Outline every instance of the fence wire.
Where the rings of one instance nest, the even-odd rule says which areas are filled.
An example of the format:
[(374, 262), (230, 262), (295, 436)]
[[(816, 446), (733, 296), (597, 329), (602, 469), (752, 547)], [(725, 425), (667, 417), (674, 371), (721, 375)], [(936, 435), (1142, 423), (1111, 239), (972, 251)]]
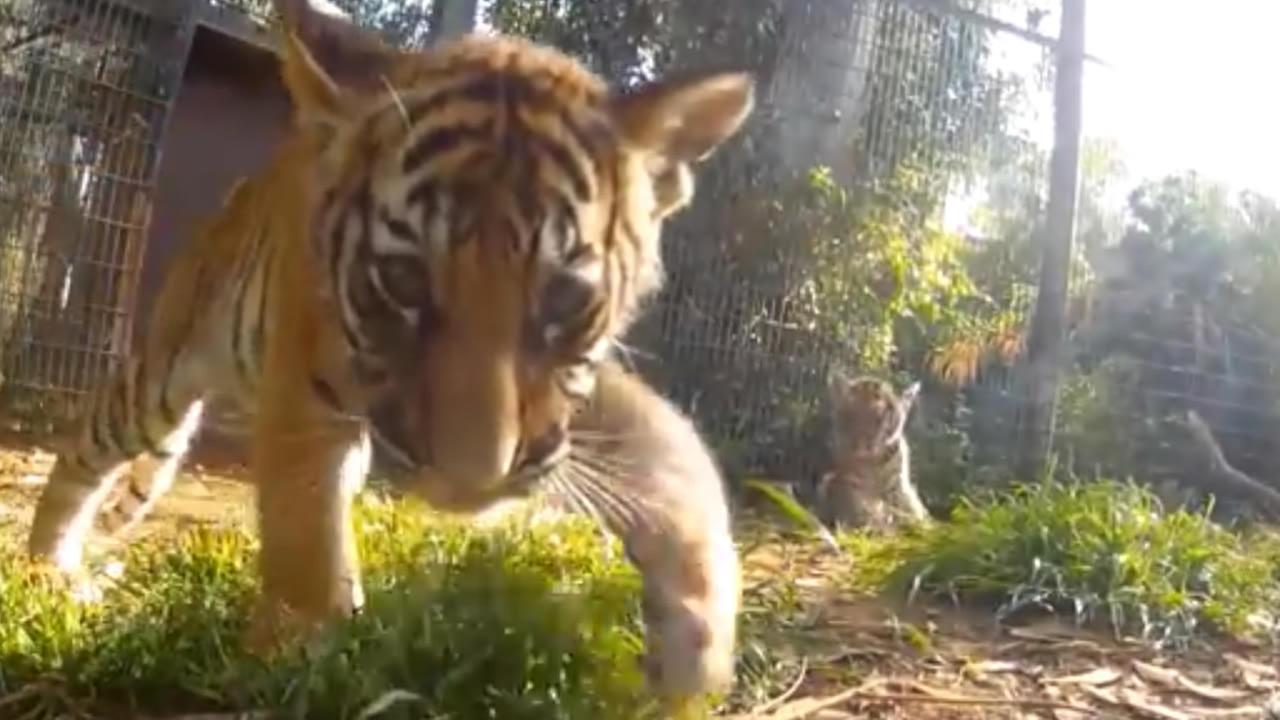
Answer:
[[(927, 226), (950, 230), (977, 246), (988, 241), (985, 227), (970, 222), (974, 209), (995, 204), (1012, 212), (1030, 204), (1033, 217), (1043, 206), (1052, 125), (1052, 54), (1044, 46), (957, 12), (949, 4), (902, 0), (867, 0), (849, 3), (793, 3), (784, 10), (788, 31), (811, 24), (802, 47), (782, 48), (778, 70), (760, 98), (761, 108), (743, 143), (761, 149), (752, 165), (729, 152), (699, 173), (699, 203), (670, 229), (665, 248), (670, 280), (653, 313), (637, 333), (636, 343), (648, 352), (637, 363), (697, 418), (732, 475), (757, 474), (806, 488), (830, 465), (828, 383), (835, 370), (894, 378), (900, 388), (916, 379), (926, 383), (925, 398), (912, 420), (912, 436), (963, 434), (963, 462), (975, 456), (1012, 459), (1012, 440), (1021, 402), (1012, 367), (989, 366), (973, 380), (962, 403), (951, 388), (874, 350), (886, 338), (867, 335), (870, 326), (848, 321), (870, 303), (869, 296), (894, 290), (832, 280), (873, 276), (863, 265), (888, 261), (884, 255), (841, 254), (830, 237), (794, 231), (783, 222), (755, 235), (741, 228), (768, 225), (762, 208), (773, 204), (784, 217), (792, 201), (791, 179), (818, 164), (829, 168), (835, 182), (892, 203), (902, 191), (914, 199), (902, 239), (913, 243)], [(1034, 292), (1012, 290), (1000, 303), (1024, 314)], [(918, 465), (932, 462), (927, 451)], [(857, 205), (852, 215), (871, 210)]]
[(6, 412), (11, 416), (57, 417), (95, 384), (100, 375), (128, 350), (136, 281), (147, 227), (158, 144), (170, 100), (180, 79), (183, 24), (181, 12), (164, 4), (102, 0), (12, 0), (0, 10), (0, 356)]

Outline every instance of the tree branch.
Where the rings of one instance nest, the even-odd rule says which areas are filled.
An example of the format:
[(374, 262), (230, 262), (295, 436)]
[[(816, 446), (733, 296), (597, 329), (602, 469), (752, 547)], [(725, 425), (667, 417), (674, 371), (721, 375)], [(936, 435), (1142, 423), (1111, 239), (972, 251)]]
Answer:
[(1233, 467), (1226, 458), (1210, 427), (1194, 410), (1189, 410), (1184, 421), (1189, 434), (1208, 462), (1209, 472), (1203, 475), (1196, 475), (1186, 478), (1190, 482), (1195, 483), (1212, 492), (1222, 490), (1253, 501), (1259, 505), (1261, 510), (1271, 519), (1280, 519), (1280, 491), (1249, 476)]

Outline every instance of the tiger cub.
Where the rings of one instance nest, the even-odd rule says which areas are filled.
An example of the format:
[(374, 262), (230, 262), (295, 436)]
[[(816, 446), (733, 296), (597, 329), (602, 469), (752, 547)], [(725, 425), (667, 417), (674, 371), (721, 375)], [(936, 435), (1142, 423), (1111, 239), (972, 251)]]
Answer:
[(909, 447), (903, 430), (920, 388), (919, 383), (913, 383), (899, 395), (888, 382), (868, 377), (851, 379), (838, 373), (831, 386), (832, 448), (835, 468), (822, 477), (817, 495), (827, 520), (838, 527), (882, 530), (928, 520), (929, 515), (910, 477)]
[[(694, 168), (739, 130), (754, 105), (754, 81), (748, 73), (712, 71), (614, 89), (567, 54), (514, 37), (467, 36), (423, 50), (388, 49), (374, 36), (301, 0), (277, 0), (285, 12), (280, 74), (293, 106), (293, 123), (261, 171), (241, 182), (170, 263), (137, 352), (97, 389), (58, 458), (37, 506), (27, 542), (30, 553), (69, 575), (82, 568), (84, 543), (105, 502), (135, 524), (169, 487), (205, 417), (206, 403), (229, 399), (251, 420), (250, 478), (257, 500), (259, 594), (247, 641), (265, 652), (353, 612), (364, 601), (351, 504), (370, 469), (374, 445), (395, 469), (400, 487), (444, 511), (473, 514), (506, 499), (529, 497), (553, 482), (572, 482), (567, 464), (578, 446), (593, 442), (570, 427), (577, 413), (594, 400), (599, 373), (639, 312), (662, 284), (661, 232), (666, 221), (692, 201)], [(655, 586), (670, 587), (678, 569), (702, 567), (707, 552), (691, 519), (706, 516), (714, 538), (723, 499), (636, 484), (636, 494), (651, 488), (670, 518), (634, 541), (642, 575), (654, 571)], [(131, 469), (131, 501), (112, 493)], [(689, 572), (686, 587), (725, 586)], [(656, 594), (676, 608), (686, 589)], [(650, 615), (678, 628), (679, 612)], [(676, 631), (659, 627), (654, 636), (672, 644)], [(628, 427), (626, 415), (602, 426)]]

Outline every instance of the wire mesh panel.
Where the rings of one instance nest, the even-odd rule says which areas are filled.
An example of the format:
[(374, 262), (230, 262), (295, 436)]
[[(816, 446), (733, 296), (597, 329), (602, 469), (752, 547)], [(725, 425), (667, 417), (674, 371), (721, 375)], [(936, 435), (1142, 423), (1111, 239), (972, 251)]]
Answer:
[(180, 80), (190, 27), (188, 3), (114, 0), (12, 0), (0, 9), (0, 358), (6, 414), (28, 420), (57, 420), (129, 349), (134, 292), (149, 215), (153, 179), (168, 106)]
[(244, 16), (256, 23), (265, 26), (271, 26), (278, 20), (272, 0), (208, 0), (209, 8), (215, 12), (237, 13)]
[[(925, 381), (926, 400), (913, 421), (913, 437), (975, 421), (970, 405), (987, 405), (982, 428), (966, 436), (990, 439), (992, 456), (1010, 451), (1012, 436), (998, 425), (1016, 422), (1017, 386), (1011, 379), (1033, 289), (1034, 263), (1020, 283), (1002, 283), (1001, 296), (989, 298), (988, 324), (976, 328), (957, 323), (946, 336), (921, 336), (908, 311), (918, 287), (942, 298), (951, 291), (932, 287), (931, 266), (943, 275), (962, 246), (984, 247), (998, 233), (1035, 233), (1035, 225), (992, 221), (995, 214), (1040, 217), (1052, 130), (1052, 50), (989, 19), (983, 3), (956, 4), (909, 0), (862, 0), (844, 3), (783, 3), (778, 22), (786, 38), (768, 62), (770, 71), (742, 151), (728, 150), (699, 172), (699, 202), (667, 232), (668, 286), (634, 337), (638, 364), (695, 415), (732, 474), (755, 473), (805, 486), (830, 465), (828, 385), (834, 371), (873, 374), (898, 382)], [(983, 355), (957, 384), (969, 387), (961, 394), (921, 364), (947, 365), (942, 351)]]
[(1247, 192), (1234, 194), (1189, 172), (1142, 183), (1128, 196), (1125, 227), (1114, 242), (1094, 252), (1095, 275), (1086, 288), (1091, 303), (1072, 338), (1073, 366), (1058, 403), (1056, 447), (1077, 470), (1150, 481), (1168, 503), (1201, 503), (1212, 493), (1224, 518), (1238, 519), (1257, 509), (1256, 496), (1239, 492), (1237, 471), (1275, 489), (1280, 451), (1274, 441), (1280, 431), (1280, 325), (1276, 324), (1273, 286), (1280, 271), (1275, 253), (1280, 234), (1280, 202)]

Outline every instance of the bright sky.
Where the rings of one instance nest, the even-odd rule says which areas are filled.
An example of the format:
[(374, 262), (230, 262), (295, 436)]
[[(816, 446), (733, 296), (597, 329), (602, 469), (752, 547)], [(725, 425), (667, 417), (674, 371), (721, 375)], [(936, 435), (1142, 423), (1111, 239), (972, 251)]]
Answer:
[(1191, 168), (1240, 188), (1250, 187), (1280, 199), (1280, 0), (1089, 0), (1086, 43), (1090, 52), (1114, 65), (1114, 69), (1086, 66), (1084, 108), (1086, 134), (1118, 139), (1134, 179)]

